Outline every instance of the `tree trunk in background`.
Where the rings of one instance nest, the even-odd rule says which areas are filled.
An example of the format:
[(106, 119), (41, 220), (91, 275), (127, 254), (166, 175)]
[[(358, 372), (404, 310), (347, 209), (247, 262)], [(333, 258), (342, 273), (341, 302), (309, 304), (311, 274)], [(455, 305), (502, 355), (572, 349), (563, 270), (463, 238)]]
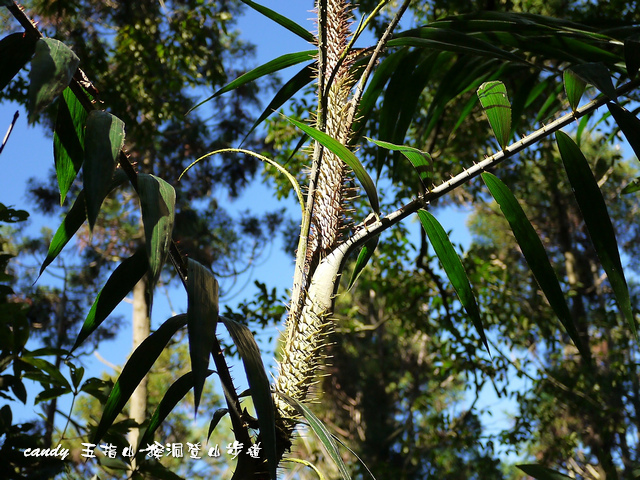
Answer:
[[(148, 305), (146, 293), (147, 285), (147, 280), (144, 276), (136, 285), (133, 290), (133, 316), (132, 320), (133, 340), (133, 352), (150, 334), (150, 319), (148, 313)], [(130, 412), (129, 417), (134, 420), (139, 424), (143, 423), (146, 418), (147, 398), (147, 376), (145, 376), (132, 394), (130, 402)], [(136, 428), (129, 433), (128, 440), (133, 449), (136, 449), (140, 434), (140, 429)]]

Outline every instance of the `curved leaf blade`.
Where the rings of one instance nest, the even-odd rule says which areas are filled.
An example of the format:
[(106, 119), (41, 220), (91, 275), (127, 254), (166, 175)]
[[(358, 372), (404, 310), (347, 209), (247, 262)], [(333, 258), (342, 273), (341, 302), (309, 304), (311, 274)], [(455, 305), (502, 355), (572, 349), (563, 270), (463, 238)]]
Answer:
[(60, 95), (70, 82), (79, 64), (79, 59), (74, 52), (60, 41), (48, 38), (40, 38), (36, 43), (34, 56), (31, 62), (30, 82), (28, 95), (29, 105), (29, 121), (34, 122), (37, 115)]
[(227, 408), (220, 408), (215, 411), (211, 421), (209, 425), (207, 436), (207, 441), (209, 440), (211, 435), (220, 421), (229, 411)]
[(285, 117), (289, 121), (323, 146), (336, 155), (351, 168), (365, 190), (372, 208), (376, 214), (380, 212), (380, 206), (376, 188), (371, 178), (355, 155), (349, 149), (327, 134), (294, 119)]
[(358, 255), (347, 289), (350, 290), (368, 263), (376, 249), (379, 242), (380, 235), (376, 235), (364, 243)]
[(498, 81), (490, 81), (482, 84), (478, 89), (477, 94), (483, 108), (489, 120), (490, 124), (498, 142), (503, 149), (508, 145), (511, 134), (511, 107), (507, 93), (506, 88), (502, 82)]
[(567, 98), (572, 109), (574, 112), (578, 107), (587, 84), (583, 79), (570, 69), (568, 69), (563, 72), (563, 79), (565, 91)]
[(512, 230), (526, 260), (536, 280), (556, 315), (584, 358), (590, 358), (590, 351), (584, 347), (574, 323), (556, 274), (551, 264), (541, 241), (516, 198), (504, 183), (495, 176), (485, 172), (482, 177), (490, 192), (500, 207)]
[(637, 158), (640, 160), (640, 120), (632, 113), (615, 103), (609, 102), (607, 106), (610, 112), (623, 132), (629, 144), (632, 148)]
[(240, 0), (244, 3), (248, 5), (257, 11), (303, 39), (308, 42), (313, 43), (315, 42), (315, 36), (310, 32), (298, 24), (286, 17), (262, 5), (256, 3), (250, 0)]
[(472, 321), (487, 351), (490, 352), (483, 328), (479, 310), (472, 290), (465, 270), (459, 257), (450, 241), (446, 232), (433, 215), (425, 210), (418, 210), (418, 215), (424, 230), (428, 237), (430, 242), (458, 296), (462, 305)]
[(26, 64), (34, 54), (37, 40), (36, 37), (25, 35), (21, 32), (17, 32), (9, 35), (0, 40), (0, 58), (2, 58), (2, 63), (3, 67), (0, 71), (0, 90), (4, 89)]
[(426, 183), (431, 177), (433, 172), (433, 162), (430, 154), (413, 147), (401, 145), (396, 145), (391, 143), (364, 137), (366, 138), (380, 147), (393, 151), (399, 151), (410, 161), (418, 174), (422, 185), (428, 190)]
[(538, 464), (520, 464), (516, 466), (526, 474), (532, 477), (537, 480), (567, 480), (572, 478), (568, 476)]
[(243, 362), (257, 416), (264, 447), (269, 467), (269, 471), (272, 479), (276, 480), (277, 463), (275, 417), (275, 408), (271, 394), (270, 385), (261, 356), (260, 351), (251, 331), (245, 326), (221, 316), (220, 319), (227, 329), (234, 343)]
[(175, 217), (175, 208), (176, 194), (174, 188), (165, 181), (155, 176), (147, 174), (138, 174), (138, 191), (140, 199), (145, 237), (146, 250), (148, 255), (151, 278), (149, 289), (152, 291), (160, 275), (163, 266), (166, 261), (169, 251)]
[(636, 192), (640, 190), (640, 177), (636, 177), (638, 178), (633, 179), (630, 183), (625, 186), (621, 192), (623, 194), (628, 194)]
[(609, 214), (601, 192), (586, 159), (574, 141), (562, 131), (557, 131), (556, 136), (556, 141), (573, 191), (595, 249), (607, 275), (622, 314), (627, 320), (633, 334), (637, 337), (637, 331), (630, 301), (629, 292), (620, 259), (617, 242)]
[(189, 109), (188, 113), (199, 107), (205, 103), (221, 95), (264, 76), (268, 75), (289, 67), (306, 61), (310, 61), (314, 59), (317, 52), (313, 50), (286, 54), (276, 58), (242, 75), (217, 91), (212, 95)]
[(98, 294), (86, 318), (75, 342), (71, 350), (73, 352), (91, 333), (95, 331), (108, 316), (134, 287), (147, 271), (148, 265), (146, 256), (143, 252), (139, 250), (132, 256), (124, 260), (113, 272), (102, 289)]
[(91, 230), (94, 225), (102, 203), (108, 192), (112, 177), (115, 170), (116, 160), (123, 146), (125, 135), (123, 122), (115, 116), (103, 111), (94, 110), (88, 114), (85, 135), (85, 156), (83, 170), (83, 180), (86, 199), (87, 216)]
[(218, 282), (210, 271), (189, 257), (188, 262), (187, 289), (188, 301), (187, 313), (189, 348), (192, 370), (194, 374), (194, 401), (196, 414), (200, 402), (205, 380), (208, 375), (210, 354), (214, 343), (218, 316)]
[(610, 73), (606, 66), (602, 63), (585, 63), (571, 66), (570, 69), (572, 71), (585, 82), (591, 84), (610, 99), (615, 101), (617, 98), (616, 90), (613, 84)]
[(120, 413), (140, 382), (149, 371), (174, 334), (188, 323), (186, 315), (182, 314), (173, 317), (164, 322), (161, 326), (138, 346), (125, 365), (108, 398), (100, 421), (93, 437), (92, 443), (98, 444)]

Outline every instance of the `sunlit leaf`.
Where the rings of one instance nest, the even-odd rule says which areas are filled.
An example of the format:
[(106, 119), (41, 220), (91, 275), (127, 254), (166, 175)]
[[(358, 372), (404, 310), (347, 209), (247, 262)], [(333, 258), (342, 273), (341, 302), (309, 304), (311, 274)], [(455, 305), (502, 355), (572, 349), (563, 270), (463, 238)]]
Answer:
[(506, 88), (502, 82), (498, 81), (490, 81), (482, 84), (477, 91), (478, 97), (485, 112), (498, 142), (503, 149), (508, 145), (511, 134), (511, 108)]
[(142, 218), (145, 234), (145, 242), (151, 276), (149, 289), (152, 291), (158, 279), (169, 252), (175, 216), (175, 206), (176, 196), (174, 188), (165, 181), (155, 176), (147, 174), (139, 174), (137, 179), (142, 213)]
[(571, 109), (575, 111), (578, 107), (583, 94), (586, 88), (587, 83), (583, 79), (570, 69), (568, 69), (563, 72), (564, 87)]
[(336, 442), (324, 423), (317, 418), (306, 406), (285, 394), (281, 392), (275, 392), (297, 411), (297, 413), (306, 419), (310, 427), (316, 435), (337, 467), (343, 479), (348, 480), (351, 478), (344, 462), (341, 456)]
[(76, 349), (89, 335), (97, 329), (108, 316), (133, 288), (144, 275), (147, 271), (148, 265), (147, 258), (144, 252), (138, 251), (131, 257), (124, 260), (113, 272), (102, 289), (98, 294), (86, 318), (73, 347), (72, 351)]
[(550, 469), (541, 465), (535, 464), (520, 464), (516, 466), (526, 474), (532, 477), (537, 480), (567, 480), (573, 478), (558, 472)]
[(604, 64), (600, 63), (586, 63), (584, 64), (574, 65), (569, 68), (573, 72), (584, 81), (594, 86), (610, 99), (613, 100), (617, 99), (616, 91), (612, 81), (610, 72)]
[(35, 54), (31, 62), (30, 82), (28, 95), (29, 101), (29, 121), (33, 123), (39, 113), (51, 103), (55, 98), (59, 96), (68, 85), (78, 67), (79, 59), (74, 52), (60, 41), (48, 38), (42, 38), (37, 41), (35, 48)]
[(630, 183), (625, 186), (621, 192), (623, 194), (628, 194), (636, 192), (640, 190), (640, 177), (633, 179)]
[(275, 411), (268, 378), (262, 360), (261, 354), (253, 335), (247, 327), (227, 318), (220, 317), (220, 321), (225, 325), (243, 362), (259, 424), (263, 447), (268, 461), (271, 478), (276, 479), (277, 462), (276, 445)]
[(432, 214), (424, 210), (419, 210), (418, 215), (431, 244), (446, 274), (454, 288), (459, 298), (462, 305), (472, 321), (486, 349), (489, 353), (489, 347), (485, 335), (478, 307), (465, 270), (459, 257), (449, 239), (447, 234), (444, 229)]
[(209, 361), (214, 342), (218, 316), (218, 283), (212, 273), (193, 259), (188, 258), (188, 266), (187, 285), (188, 305), (187, 309), (189, 348), (192, 370), (194, 374), (194, 395), (195, 411), (197, 412), (208, 371)]
[(242, 75), (217, 91), (212, 95), (194, 106), (188, 111), (190, 112), (216, 97), (233, 90), (241, 86), (251, 82), (259, 78), (273, 73), (305, 61), (310, 61), (314, 59), (318, 51), (312, 50), (287, 54), (283, 55), (260, 66)]
[(102, 203), (109, 190), (117, 158), (124, 143), (124, 123), (116, 117), (106, 112), (95, 110), (90, 112), (87, 118), (85, 136), (85, 156), (83, 168), (83, 180), (88, 219), (90, 228), (93, 228)]
[(610, 112), (623, 132), (629, 144), (632, 148), (638, 159), (640, 160), (640, 120), (635, 115), (624, 108), (614, 103), (610, 102), (607, 105)]
[(268, 8), (249, 0), (241, 0), (241, 1), (287, 29), (311, 44), (315, 42), (315, 38), (313, 34), (298, 24), (286, 17)]
[(362, 247), (359, 252), (347, 289), (350, 290), (368, 263), (376, 249), (379, 241), (379, 235), (376, 235), (367, 241)]
[(58, 109), (54, 131), (54, 157), (60, 195), (60, 201), (62, 205), (71, 186), (81, 168), (84, 158), (84, 145), (85, 127), (88, 113), (68, 86), (63, 92), (61, 100), (58, 104)]
[(426, 182), (431, 178), (433, 171), (433, 162), (430, 154), (413, 147), (401, 145), (397, 145), (387, 142), (368, 138), (366, 139), (381, 147), (389, 150), (401, 152), (411, 163), (416, 170), (423, 186), (428, 190), (427, 184)]
[(130, 356), (113, 388), (105, 405), (101, 419), (93, 436), (92, 443), (98, 444), (122, 410), (136, 388), (149, 371), (174, 334), (187, 323), (187, 316), (183, 314), (172, 317), (162, 324), (158, 329), (142, 342)]
[(601, 192), (586, 159), (574, 141), (565, 133), (558, 131), (556, 135), (556, 139), (563, 163), (573, 191), (595, 249), (606, 273), (621, 311), (626, 318), (633, 333), (637, 336), (635, 321), (632, 311), (628, 289), (620, 259), (617, 242), (609, 214)]
[(538, 283), (558, 318), (584, 358), (590, 358), (590, 351), (584, 347), (574, 323), (556, 274), (550, 263), (543, 245), (540, 239), (517, 200), (505, 184), (492, 174), (483, 172), (482, 177), (489, 190), (501, 209), (510, 225), (515, 237), (528, 264)]
[(9, 35), (0, 40), (0, 57), (2, 60), (2, 69), (0, 69), (0, 90), (4, 89), (18, 72), (24, 67), (34, 54), (37, 40), (34, 36), (25, 35), (21, 32), (17, 32)]
[(371, 178), (355, 155), (349, 149), (327, 134), (296, 120), (286, 117), (289, 121), (319, 143), (337, 156), (351, 168), (365, 190), (371, 206), (375, 213), (380, 213), (379, 201), (376, 188)]

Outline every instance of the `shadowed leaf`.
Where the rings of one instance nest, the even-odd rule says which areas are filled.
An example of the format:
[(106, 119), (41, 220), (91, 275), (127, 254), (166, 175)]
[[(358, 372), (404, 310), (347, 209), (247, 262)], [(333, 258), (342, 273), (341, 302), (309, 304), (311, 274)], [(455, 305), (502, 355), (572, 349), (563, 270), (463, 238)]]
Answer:
[(472, 321), (488, 353), (489, 348), (483, 328), (479, 310), (466, 273), (461, 261), (454, 249), (445, 231), (433, 215), (424, 210), (419, 210), (418, 213), (419, 218), (432, 246), (459, 298), (462, 305)]
[(578, 107), (583, 94), (586, 88), (586, 83), (583, 79), (570, 69), (566, 69), (563, 73), (564, 88), (571, 108), (575, 111)]
[(640, 38), (636, 37), (626, 39), (624, 43), (624, 51), (625, 61), (628, 73), (631, 78), (635, 77), (638, 72), (640, 68)]
[(368, 263), (376, 249), (379, 241), (379, 235), (376, 235), (367, 241), (361, 248), (356, 261), (347, 289), (350, 290)]
[(133, 256), (126, 259), (117, 267), (111, 275), (102, 289), (98, 294), (83, 325), (74, 345), (71, 350), (75, 350), (91, 333), (95, 331), (115, 308), (126, 296), (143, 276), (147, 272), (148, 264), (146, 256), (144, 252), (138, 250)]
[(315, 38), (313, 34), (298, 24), (286, 17), (266, 7), (249, 0), (241, 0), (241, 1), (267, 17), (308, 42), (313, 43), (315, 42)]
[(558, 131), (555, 136), (565, 169), (595, 249), (606, 273), (621, 311), (626, 318), (633, 334), (637, 336), (636, 326), (631, 307), (629, 292), (620, 260), (617, 242), (609, 214), (601, 192), (586, 159), (574, 141), (565, 133)]
[(565, 475), (550, 469), (537, 464), (520, 464), (516, 466), (526, 474), (532, 477), (537, 480), (567, 480), (571, 478)]
[(194, 374), (194, 401), (196, 414), (200, 402), (205, 380), (208, 375), (208, 368), (211, 351), (213, 347), (218, 317), (218, 283), (211, 272), (199, 263), (189, 258), (188, 263), (187, 285), (188, 305), (187, 311), (189, 348), (192, 370)]
[(28, 95), (29, 103), (29, 121), (34, 122), (37, 115), (60, 95), (70, 82), (79, 64), (79, 59), (74, 52), (60, 41), (48, 38), (40, 38), (37, 42), (35, 48), (35, 54), (31, 62), (30, 82)]
[(615, 87), (614, 87), (609, 70), (601, 63), (587, 63), (571, 66), (569, 69), (584, 81), (592, 85), (612, 100), (616, 100), (617, 98)]
[(187, 316), (182, 314), (173, 317), (164, 322), (159, 328), (141, 343), (131, 355), (114, 386), (105, 405), (101, 419), (92, 439), (92, 443), (98, 444), (122, 410), (136, 388), (155, 362), (174, 334), (187, 323)]
[(0, 40), (0, 58), (2, 58), (2, 69), (0, 69), (0, 90), (4, 89), (18, 72), (24, 67), (34, 54), (37, 40), (32, 36), (25, 35), (21, 32), (17, 32), (9, 35)]
[(501, 209), (511, 228), (525, 258), (540, 287), (545, 295), (556, 315), (584, 358), (590, 358), (590, 351), (584, 347), (577, 331), (555, 272), (549, 261), (547, 254), (541, 241), (516, 198), (504, 183), (490, 173), (483, 173), (482, 178)]
[(511, 108), (506, 89), (503, 83), (499, 81), (484, 82), (478, 89), (477, 95), (486, 114), (498, 142), (503, 149), (508, 145), (511, 134)]
[(260, 352), (252, 333), (247, 327), (227, 318), (219, 317), (227, 329), (234, 343), (243, 362), (259, 424), (265, 455), (268, 461), (271, 478), (276, 479), (277, 462), (276, 445), (275, 411), (268, 378), (262, 360)]
[(116, 160), (123, 145), (125, 136), (124, 129), (124, 123), (116, 117), (106, 112), (94, 110), (90, 112), (87, 118), (85, 136), (85, 156), (83, 168), (83, 180), (88, 219), (90, 228), (93, 228), (102, 203), (109, 190), (116, 164)]
[(635, 115), (624, 108), (614, 103), (610, 102), (607, 105), (610, 112), (623, 132), (629, 144), (632, 148), (637, 158), (640, 160), (640, 120)]
[(215, 411), (211, 421), (209, 425), (207, 436), (207, 441), (209, 440), (211, 435), (222, 418), (230, 411), (226, 408), (220, 408)]

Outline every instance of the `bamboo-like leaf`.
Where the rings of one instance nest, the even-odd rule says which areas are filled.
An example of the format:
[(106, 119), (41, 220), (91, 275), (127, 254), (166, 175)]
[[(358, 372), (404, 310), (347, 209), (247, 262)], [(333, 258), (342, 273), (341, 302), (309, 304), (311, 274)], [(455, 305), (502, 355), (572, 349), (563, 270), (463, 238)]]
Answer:
[(628, 194), (636, 192), (640, 190), (640, 177), (637, 177), (624, 187), (622, 191), (620, 192), (623, 194)]
[(368, 140), (383, 148), (394, 151), (399, 151), (408, 159), (416, 170), (423, 186), (428, 190), (426, 182), (431, 178), (433, 171), (433, 162), (429, 153), (422, 151), (416, 148), (402, 145), (397, 145), (387, 142), (372, 139), (365, 137)]
[(355, 155), (349, 149), (327, 134), (294, 119), (286, 117), (289, 121), (323, 146), (339, 157), (343, 161), (351, 168), (365, 190), (372, 208), (376, 214), (380, 212), (380, 206), (376, 188), (371, 178)]
[(140, 198), (142, 217), (145, 233), (145, 241), (151, 275), (149, 291), (153, 291), (169, 252), (175, 216), (175, 204), (176, 196), (174, 188), (165, 181), (155, 176), (147, 174), (138, 174), (138, 191)]
[(109, 190), (117, 158), (124, 143), (124, 123), (116, 117), (106, 112), (94, 110), (90, 112), (87, 118), (85, 136), (85, 156), (83, 168), (83, 179), (88, 222), (91, 229), (94, 225), (102, 203)]
[(347, 289), (350, 290), (368, 263), (376, 249), (379, 241), (379, 235), (376, 235), (367, 241), (361, 248), (356, 261)]
[(472, 321), (488, 353), (489, 347), (485, 335), (478, 307), (465, 270), (459, 257), (450, 241), (446, 232), (434, 216), (425, 210), (419, 210), (418, 215), (431, 244), (458, 296), (462, 305)]
[(490, 81), (482, 84), (478, 89), (477, 93), (482, 106), (489, 120), (491, 126), (498, 142), (503, 149), (509, 144), (509, 140), (511, 136), (511, 108), (506, 88), (502, 82), (498, 81)]
[(20, 361), (30, 365), (40, 371), (46, 373), (48, 382), (54, 385), (62, 387), (70, 391), (72, 390), (71, 385), (58, 368), (50, 362), (41, 358), (37, 358), (29, 354), (25, 354), (20, 357)]
[(60, 41), (48, 38), (42, 38), (37, 41), (35, 48), (35, 54), (31, 62), (30, 82), (28, 95), (29, 103), (29, 121), (34, 122), (38, 114), (52, 102), (55, 98), (59, 96), (68, 85), (78, 67), (79, 59), (74, 52)]
[(310, 32), (298, 24), (286, 17), (262, 5), (256, 3), (250, 0), (240, 0), (249, 6), (285, 28), (310, 43), (315, 43), (315, 36)]
[(208, 371), (210, 356), (213, 347), (218, 317), (218, 283), (211, 272), (189, 257), (188, 264), (187, 286), (188, 304), (187, 312), (189, 348), (192, 370), (194, 374), (194, 394), (195, 412), (197, 412)]
[[(71, 208), (65, 217), (62, 223), (55, 233), (48, 250), (47, 255), (40, 269), (39, 275), (41, 275), (45, 269), (55, 259), (84, 222), (86, 218), (85, 194), (83, 189), (79, 194)], [(111, 182), (110, 191), (121, 185), (127, 178), (125, 172), (118, 171)]]
[(624, 50), (625, 62), (629, 76), (634, 79), (640, 68), (640, 38), (636, 37), (626, 39), (624, 43)]
[(141, 478), (147, 479), (151, 478), (155, 480), (186, 480), (185, 478), (175, 473), (157, 461), (145, 461), (140, 463), (139, 469), (140, 473), (145, 474)]
[(637, 337), (637, 332), (630, 301), (629, 292), (620, 260), (617, 242), (604, 199), (587, 161), (579, 148), (567, 134), (560, 131), (556, 133), (556, 141), (573, 191), (595, 249), (606, 273), (621, 311), (626, 318), (633, 334)]
[(640, 120), (635, 115), (624, 108), (614, 103), (610, 102), (607, 105), (610, 112), (623, 132), (629, 144), (632, 148), (638, 159), (640, 160)]
[(285, 394), (281, 392), (276, 392), (303, 417), (306, 419), (309, 425), (325, 448), (330, 457), (336, 465), (343, 479), (348, 480), (351, 478), (344, 462), (341, 456), (336, 442), (324, 423), (317, 418), (306, 406)]
[(613, 100), (617, 99), (616, 91), (611, 78), (609, 70), (601, 63), (583, 63), (585, 64), (574, 65), (570, 67), (570, 70), (574, 72), (577, 76), (581, 78), (586, 82), (594, 86), (610, 99)]
[(68, 86), (63, 92), (61, 100), (58, 104), (58, 109), (54, 133), (54, 157), (60, 195), (60, 201), (62, 205), (70, 188), (82, 165), (84, 158), (84, 145), (85, 127), (88, 113)]
[(516, 466), (526, 474), (532, 477), (537, 480), (567, 480), (573, 478), (538, 464), (520, 464)]
[(98, 294), (87, 316), (71, 351), (75, 350), (91, 333), (95, 331), (115, 308), (126, 296), (147, 271), (148, 267), (148, 263), (147, 258), (144, 252), (139, 250), (133, 256), (126, 259), (117, 267), (111, 275), (102, 289)]
[(0, 90), (4, 89), (26, 64), (34, 54), (37, 39), (32, 36), (25, 35), (21, 32), (17, 32), (9, 35), (0, 40), (0, 58), (2, 58), (2, 69), (0, 69)]
[(211, 435), (222, 418), (230, 411), (226, 408), (220, 408), (215, 411), (211, 421), (209, 425), (207, 436), (207, 441), (209, 440)]
[(556, 274), (550, 263), (543, 245), (540, 239), (517, 200), (505, 184), (495, 176), (489, 173), (483, 173), (482, 177), (492, 195), (500, 207), (510, 225), (515, 237), (530, 268), (553, 310), (578, 349), (584, 358), (590, 358), (590, 351), (584, 347), (574, 323)]
[(246, 135), (244, 141), (255, 129), (255, 128), (279, 108), (294, 95), (308, 84), (314, 79), (317, 68), (317, 63), (307, 65), (294, 76), (280, 89), (258, 118), (254, 123)]
[(164, 322), (161, 326), (138, 346), (125, 365), (108, 398), (100, 421), (91, 442), (97, 445), (120, 413), (140, 382), (149, 371), (165, 347), (176, 332), (187, 324), (187, 316), (182, 314), (173, 317)]
[(313, 50), (287, 54), (276, 58), (242, 75), (217, 91), (212, 95), (189, 109), (188, 113), (199, 107), (205, 103), (223, 94), (262, 77), (303, 62), (313, 60), (317, 52)]
[(568, 101), (573, 111), (575, 111), (578, 107), (583, 94), (586, 88), (586, 83), (583, 79), (570, 69), (566, 69), (563, 73), (564, 86)]
[(268, 462), (270, 475), (272, 480), (276, 479), (277, 464), (275, 418), (275, 408), (271, 394), (270, 385), (262, 360), (259, 348), (250, 330), (245, 326), (221, 316), (220, 319), (227, 329), (234, 343), (243, 362), (257, 416), (266, 456)]

